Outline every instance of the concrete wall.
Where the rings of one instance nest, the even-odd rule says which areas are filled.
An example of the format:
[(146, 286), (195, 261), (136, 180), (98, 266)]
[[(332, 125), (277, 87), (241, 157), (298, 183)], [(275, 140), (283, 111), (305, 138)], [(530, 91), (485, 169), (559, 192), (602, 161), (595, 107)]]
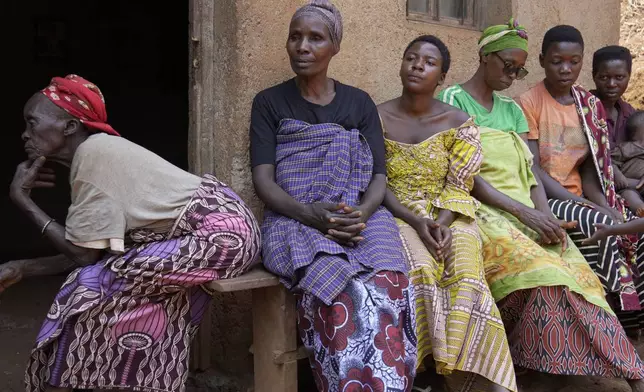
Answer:
[[(218, 177), (232, 186), (260, 217), (262, 204), (257, 200), (252, 187), (248, 155), (248, 134), (249, 116), (252, 100), (257, 92), (293, 76), (285, 49), (289, 21), (293, 11), (304, 1), (296, 0), (220, 0), (215, 2), (214, 38), (216, 45), (215, 68), (217, 75), (215, 89), (215, 172)], [(378, 104), (397, 95), (401, 92), (398, 71), (403, 50), (409, 41), (421, 34), (434, 34), (444, 40), (452, 53), (452, 64), (447, 83), (464, 82), (478, 66), (477, 43), (480, 32), (431, 24), (406, 21), (406, 0), (337, 0), (336, 4), (343, 13), (345, 28), (341, 51), (332, 62), (330, 75), (343, 82), (367, 90)], [(489, 0), (485, 13), (490, 24), (506, 22), (513, 13), (527, 28), (530, 35), (530, 60), (527, 66), (531, 72), (528, 78), (511, 89), (508, 94), (515, 95), (542, 78), (537, 56), (544, 32), (553, 25), (566, 23), (578, 26), (584, 34), (590, 59), (594, 50), (606, 44), (618, 42), (619, 26), (619, 0)], [(235, 296), (232, 305), (218, 305), (213, 318), (214, 364), (222, 370), (239, 374), (251, 368), (250, 356), (243, 349), (251, 344), (248, 297)], [(587, 62), (582, 80), (586, 85), (589, 81), (590, 62)]]
[(527, 27), (531, 39), (529, 47), (530, 52), (529, 61), (526, 67), (531, 73), (526, 81), (519, 83), (510, 91), (514, 94), (521, 93), (529, 85), (539, 81), (543, 78), (543, 72), (539, 65), (538, 54), (541, 50), (542, 39), (545, 32), (551, 27), (558, 24), (567, 24), (575, 26), (582, 32), (586, 45), (584, 64), (580, 83), (588, 88), (594, 88), (591, 75), (592, 58), (594, 51), (604, 46), (619, 43), (620, 10), (620, 0), (512, 0), (516, 5), (518, 20)]
[[(216, 141), (217, 147), (216, 174), (227, 181), (259, 212), (260, 206), (253, 193), (248, 164), (248, 127), (250, 107), (254, 95), (259, 91), (293, 76), (284, 46), (292, 12), (304, 2), (298, 0), (225, 0), (216, 2), (215, 36), (217, 49), (216, 70), (219, 75), (216, 87)], [(400, 94), (400, 83), (397, 75), (403, 50), (409, 41), (421, 34), (435, 34), (445, 41), (452, 54), (452, 68), (449, 73), (447, 84), (464, 81), (473, 73), (478, 64), (476, 45), (480, 32), (406, 20), (406, 0), (371, 0), (367, 2), (352, 0), (337, 0), (336, 3), (344, 15), (345, 29), (341, 51), (332, 62), (330, 75), (343, 82), (367, 90), (378, 104)], [(602, 46), (619, 42), (619, 0), (488, 0), (488, 18), (493, 22), (507, 19), (511, 10), (528, 30), (530, 37), (529, 76), (526, 81), (519, 82), (507, 93), (516, 95), (541, 79), (543, 74), (538, 62), (542, 36), (549, 27), (562, 23), (575, 25), (583, 32), (588, 52), (581, 82), (589, 86), (592, 52)]]

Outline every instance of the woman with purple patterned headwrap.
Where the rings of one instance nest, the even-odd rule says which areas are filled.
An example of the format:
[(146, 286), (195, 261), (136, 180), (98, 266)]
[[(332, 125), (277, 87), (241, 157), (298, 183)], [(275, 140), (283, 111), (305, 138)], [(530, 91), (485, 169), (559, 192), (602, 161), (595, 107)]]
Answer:
[(318, 391), (374, 390), (411, 390), (416, 368), (416, 345), (413, 290), (406, 276), (407, 270), (397, 227), (391, 214), (381, 205), (386, 188), (383, 135), (376, 106), (367, 93), (327, 77), (329, 62), (339, 50), (342, 37), (342, 19), (337, 8), (327, 1), (311, 1), (296, 11), (291, 21), (286, 48), (296, 77), (259, 93), (253, 102), (250, 131), (253, 181), (258, 194), (267, 207), (262, 226), (262, 243), (263, 262), (267, 269), (280, 276), (283, 283), (297, 295), (299, 334), (308, 351)]

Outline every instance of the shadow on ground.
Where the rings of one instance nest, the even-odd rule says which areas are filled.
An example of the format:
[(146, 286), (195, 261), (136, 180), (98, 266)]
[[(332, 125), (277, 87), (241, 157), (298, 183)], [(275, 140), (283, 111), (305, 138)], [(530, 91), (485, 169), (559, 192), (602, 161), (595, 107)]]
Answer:
[[(56, 292), (62, 283), (62, 277), (48, 277), (25, 281), (13, 287), (0, 296), (0, 392), (24, 392), (23, 384), (24, 370), (32, 345), (42, 321)], [(560, 377), (531, 372), (518, 377), (519, 392), (631, 392), (626, 381), (587, 377)], [(199, 376), (192, 382), (188, 392), (247, 392), (231, 389), (231, 385), (240, 384), (231, 382), (224, 376), (211, 372)], [(313, 390), (309, 384), (306, 386), (302, 385), (301, 391), (309, 392)], [(638, 351), (644, 355), (644, 344), (638, 344)], [(305, 373), (302, 378), (307, 378)]]

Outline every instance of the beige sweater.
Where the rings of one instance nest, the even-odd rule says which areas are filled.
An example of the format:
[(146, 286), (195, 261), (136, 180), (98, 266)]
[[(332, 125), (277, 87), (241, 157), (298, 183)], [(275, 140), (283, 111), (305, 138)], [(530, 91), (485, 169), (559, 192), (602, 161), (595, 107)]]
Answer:
[(159, 233), (165, 233), (169, 231), (185, 206), (199, 186), (202, 179), (173, 165), (159, 156), (124, 138), (100, 133), (91, 136), (79, 146), (74, 156), (70, 171), (71, 201), (66, 222), (66, 238), (78, 246), (97, 249), (106, 249), (116, 252), (124, 252), (124, 233), (137, 228), (147, 228)]

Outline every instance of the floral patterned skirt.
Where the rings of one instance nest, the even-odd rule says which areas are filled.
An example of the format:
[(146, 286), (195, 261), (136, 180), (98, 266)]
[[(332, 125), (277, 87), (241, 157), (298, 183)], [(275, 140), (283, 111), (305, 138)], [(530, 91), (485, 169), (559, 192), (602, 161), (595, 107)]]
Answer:
[(359, 391), (385, 392), (390, 391), (411, 391), (414, 379), (417, 359), (416, 350), (415, 319), (413, 290), (404, 274), (390, 271), (382, 271), (366, 282), (353, 279), (329, 307), (311, 294), (298, 295), (298, 326), (301, 339), (308, 350), (317, 388), (320, 392)]

